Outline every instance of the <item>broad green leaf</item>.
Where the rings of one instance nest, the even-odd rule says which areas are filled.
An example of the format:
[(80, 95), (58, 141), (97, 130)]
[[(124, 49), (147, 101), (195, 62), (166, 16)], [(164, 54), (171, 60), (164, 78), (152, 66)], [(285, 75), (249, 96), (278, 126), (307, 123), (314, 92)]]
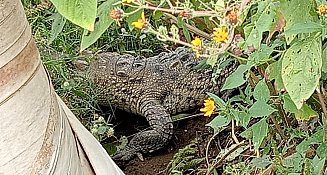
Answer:
[(251, 164), (258, 168), (264, 168), (271, 164), (272, 162), (268, 156), (266, 155), (262, 156), (264, 157), (253, 158), (251, 161)]
[(298, 109), (300, 109), (305, 101), (312, 95), (316, 88), (319, 82), (321, 75), (322, 60), (321, 51), (321, 40), (314, 38), (308, 38), (304, 40), (298, 41), (291, 46), (286, 52), (283, 58), (282, 63), (282, 77), (284, 85), (292, 100), (295, 104)]
[(94, 31), (90, 32), (86, 30), (85, 29), (82, 36), (81, 43), (80, 52), (87, 48), (95, 42), (96, 42), (99, 37), (103, 34), (114, 21), (109, 15), (108, 15), (113, 8), (113, 6), (112, 4), (118, 0), (109, 0), (103, 3), (99, 6), (97, 15), (99, 19), (95, 24), (95, 26)]
[(218, 108), (222, 108), (226, 106), (226, 104), (221, 98), (214, 94), (207, 92), (208, 96), (213, 99), (218, 106)]
[(246, 138), (247, 139), (251, 139), (253, 137), (252, 128), (253, 127), (251, 127), (247, 129), (240, 134), (240, 136)]
[(275, 80), (275, 82), (274, 83), (277, 90), (280, 90), (284, 88), (284, 86), (281, 74), (282, 68), (282, 63), (281, 59), (271, 64), (267, 67), (266, 71), (270, 80)]
[(263, 44), (262, 44), (259, 49), (249, 55), (248, 62), (248, 64), (252, 64), (259, 65), (266, 63), (267, 63), (270, 58), (271, 53), (272, 55), (273, 49), (272, 47), (268, 47), (267, 45)]
[(220, 132), (223, 128), (229, 124), (231, 120), (228, 118), (224, 116), (216, 116), (212, 121), (205, 125), (212, 128), (213, 128), (215, 133)]
[(266, 84), (264, 79), (257, 83), (257, 84), (254, 90), (253, 94), (254, 98), (258, 101), (268, 102), (268, 101), (270, 98), (270, 93), (267, 85)]
[(320, 32), (322, 30), (323, 26), (322, 26), (318, 23), (313, 22), (309, 21), (307, 23), (307, 21), (305, 22), (297, 23), (293, 25), (287, 30), (285, 31), (285, 35), (296, 35), (300, 33), (307, 33)]
[(304, 140), (299, 144), (296, 146), (296, 150), (299, 154), (303, 154), (307, 151), (311, 144), (311, 142), (307, 139)]
[(94, 23), (96, 18), (97, 8), (97, 0), (50, 0), (54, 5), (60, 14), (75, 24), (90, 31), (94, 31)]
[[(286, 175), (301, 175), (301, 173), (298, 173), (302, 171), (303, 158), (300, 153), (295, 153), (291, 155), (285, 158), (284, 157), (283, 164), (286, 168), (292, 169), (292, 172), (294, 173), (289, 173)], [(299, 172), (297, 173), (294, 172)]]
[(245, 42), (243, 46), (241, 47), (245, 50), (246, 50), (248, 46), (252, 46), (256, 49), (259, 49), (261, 41), (262, 41), (262, 36), (263, 32), (270, 31), (271, 31), (274, 26), (274, 23), (276, 23), (277, 15), (276, 11), (277, 9), (277, 3), (275, 3), (270, 0), (265, 0), (267, 1), (262, 1), (258, 3), (258, 7), (257, 12), (256, 14), (252, 16), (250, 24), (244, 27), (245, 37)]
[[(285, 32), (286, 31), (290, 29), (291, 29), (294, 24), (312, 21), (313, 22), (317, 21), (317, 12), (316, 14), (315, 9), (313, 6), (314, 3), (312, 1), (294, 0), (280, 0), (281, 4), (281, 8), (283, 13), (286, 20)], [(286, 40), (289, 45), (295, 37), (297, 35), (289, 33), (291, 34), (285, 34)]]
[(257, 101), (250, 107), (249, 112), (252, 117), (256, 117), (267, 116), (271, 114), (277, 110), (273, 108), (265, 102), (263, 101)]
[(288, 112), (294, 113), (296, 119), (299, 120), (308, 120), (313, 117), (318, 116), (317, 112), (312, 109), (311, 107), (306, 104), (305, 104), (300, 108), (302, 109), (297, 109), (296, 105), (294, 103), (291, 99), (289, 95), (288, 94), (284, 94), (286, 95), (283, 95), (283, 99), (284, 103), (283, 104), (283, 108)]
[(251, 115), (248, 113), (244, 111), (238, 111), (234, 109), (231, 109), (231, 112), (237, 122), (241, 124), (240, 125), (244, 127), (245, 128), (247, 128), (247, 126), (251, 118)]
[(317, 149), (316, 151), (318, 156), (322, 159), (326, 159), (327, 157), (327, 142), (323, 142)]
[(50, 39), (49, 40), (48, 45), (50, 45), (58, 35), (62, 31), (64, 26), (66, 22), (66, 18), (65, 18), (61, 15), (59, 13), (55, 13), (53, 16), (53, 21), (51, 27)]
[(313, 174), (318, 175), (323, 174), (324, 170), (325, 158), (321, 159), (319, 159), (317, 155), (313, 158), (312, 162), (313, 168)]
[(289, 95), (290, 94), (285, 94), (282, 96), (283, 100), (283, 108), (284, 108), (286, 112), (296, 113), (298, 110), (296, 106), (292, 100), (291, 99)]
[(117, 149), (117, 148), (114, 144), (110, 143), (107, 143), (102, 145), (109, 155), (112, 155), (116, 153)]
[(254, 149), (258, 151), (261, 144), (264, 139), (267, 135), (268, 131), (268, 125), (265, 118), (262, 119), (258, 122), (254, 124), (251, 128), (252, 128), (253, 136)]
[(318, 113), (311, 108), (311, 107), (306, 104), (304, 104), (301, 109), (296, 112), (295, 113), (295, 118), (298, 120), (308, 120), (312, 118), (313, 117), (319, 116), (318, 115)]
[(320, 127), (318, 127), (316, 132), (313, 134), (308, 138), (307, 138), (301, 142), (301, 143), (296, 146), (296, 151), (301, 154), (304, 154), (308, 149), (311, 144), (318, 144), (322, 143), (323, 137), (323, 129)]
[(244, 84), (247, 81), (244, 78), (244, 73), (248, 71), (252, 66), (250, 65), (240, 65), (236, 70), (236, 71), (231, 74), (226, 80), (223, 86), (221, 91), (229, 89), (232, 89), (240, 86)]

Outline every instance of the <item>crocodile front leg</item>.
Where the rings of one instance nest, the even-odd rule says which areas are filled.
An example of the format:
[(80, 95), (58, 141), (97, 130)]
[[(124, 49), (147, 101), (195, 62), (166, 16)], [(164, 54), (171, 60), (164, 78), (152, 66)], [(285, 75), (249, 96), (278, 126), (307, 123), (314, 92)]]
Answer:
[(153, 99), (145, 98), (139, 105), (139, 113), (144, 116), (147, 120), (149, 124), (151, 129), (146, 131), (139, 132), (134, 136), (126, 147), (126, 148), (122, 150), (117, 152), (113, 159), (121, 161), (127, 161), (134, 157), (138, 153), (147, 153), (155, 151), (160, 149), (164, 147), (168, 142), (171, 138), (173, 133), (173, 125), (172, 120), (170, 116), (166, 111), (166, 110), (157, 100)]

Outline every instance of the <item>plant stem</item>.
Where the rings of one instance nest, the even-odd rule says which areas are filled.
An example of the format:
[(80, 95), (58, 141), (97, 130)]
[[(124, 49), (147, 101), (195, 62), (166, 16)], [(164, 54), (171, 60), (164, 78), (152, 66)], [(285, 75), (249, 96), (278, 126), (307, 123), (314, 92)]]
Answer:
[(325, 142), (326, 138), (326, 130), (327, 130), (326, 126), (327, 128), (326, 123), (327, 111), (325, 102), (324, 98), (321, 93), (320, 88), (319, 86), (317, 89), (316, 87), (316, 89), (320, 103), (321, 106), (324, 114), (322, 118), (323, 121), (324, 119), (323, 126), (324, 124), (323, 129), (323, 142)]
[[(194, 33), (199, 36), (201, 36), (209, 40), (213, 39), (212, 38), (211, 35), (195, 27), (190, 25), (187, 23), (185, 23), (186, 28), (187, 28)], [(177, 18), (174, 16), (168, 13), (164, 13), (164, 14), (172, 19), (175, 24), (177, 24)]]
[(235, 142), (235, 143), (239, 144), (240, 143), (237, 138), (235, 134), (235, 126), (233, 118), (231, 121), (232, 127), (232, 137)]
[(150, 6), (149, 4), (145, 4), (145, 5), (134, 2), (134, 4), (135, 4), (142, 8), (151, 10), (155, 11), (159, 10), (158, 11), (166, 12), (172, 14), (179, 14), (188, 10), (191, 16), (193, 17), (206, 16), (213, 17), (217, 17), (219, 19), (223, 18), (220, 16), (223, 16), (215, 11), (196, 11), (185, 9), (177, 9), (165, 8)]
[(278, 123), (273, 115), (269, 115), (271, 116), (269, 117), (274, 124), (276, 129), (278, 133), (281, 137), (285, 143), (287, 140), (287, 138), (284, 134), (283, 129), (282, 131), (281, 127)]

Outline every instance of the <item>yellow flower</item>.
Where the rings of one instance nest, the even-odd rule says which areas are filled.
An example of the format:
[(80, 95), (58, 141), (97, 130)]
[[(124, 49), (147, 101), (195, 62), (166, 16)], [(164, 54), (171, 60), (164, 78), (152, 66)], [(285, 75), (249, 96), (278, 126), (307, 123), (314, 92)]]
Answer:
[(143, 29), (145, 27), (146, 21), (144, 14), (144, 12), (142, 12), (141, 16), (142, 17), (137, 20), (138, 21), (132, 22), (132, 26), (133, 26), (138, 29)]
[(201, 108), (200, 111), (203, 112), (204, 112), (204, 116), (206, 116), (210, 117), (214, 111), (216, 107), (214, 101), (212, 99), (208, 98), (208, 99), (203, 101), (205, 102), (204, 104), (204, 108)]
[(122, 0), (122, 3), (130, 3), (134, 2), (134, 0)]
[(320, 15), (324, 15), (327, 14), (327, 4), (322, 4), (318, 7), (319, 13)]
[(192, 46), (193, 44), (192, 50), (195, 51), (196, 55), (196, 58), (199, 58), (200, 57), (200, 53), (202, 50), (202, 41), (199, 37), (195, 37), (191, 42)]
[(224, 26), (223, 26), (219, 28), (214, 28), (213, 36), (213, 40), (214, 40), (218, 42), (225, 42), (227, 40), (228, 36), (227, 28)]
[(193, 42), (191, 42), (193, 46), (197, 47), (201, 47), (202, 43), (201, 39), (199, 37), (195, 37), (192, 41)]

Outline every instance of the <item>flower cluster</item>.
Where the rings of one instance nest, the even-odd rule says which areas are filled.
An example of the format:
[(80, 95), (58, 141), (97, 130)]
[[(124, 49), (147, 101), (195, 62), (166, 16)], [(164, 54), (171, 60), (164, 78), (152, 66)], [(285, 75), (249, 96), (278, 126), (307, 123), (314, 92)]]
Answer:
[(225, 42), (227, 40), (228, 36), (227, 28), (224, 26), (218, 28), (214, 28), (213, 36), (213, 40), (217, 41), (218, 42)]
[(318, 8), (319, 14), (322, 15), (326, 15), (327, 13), (327, 4), (321, 4)]

